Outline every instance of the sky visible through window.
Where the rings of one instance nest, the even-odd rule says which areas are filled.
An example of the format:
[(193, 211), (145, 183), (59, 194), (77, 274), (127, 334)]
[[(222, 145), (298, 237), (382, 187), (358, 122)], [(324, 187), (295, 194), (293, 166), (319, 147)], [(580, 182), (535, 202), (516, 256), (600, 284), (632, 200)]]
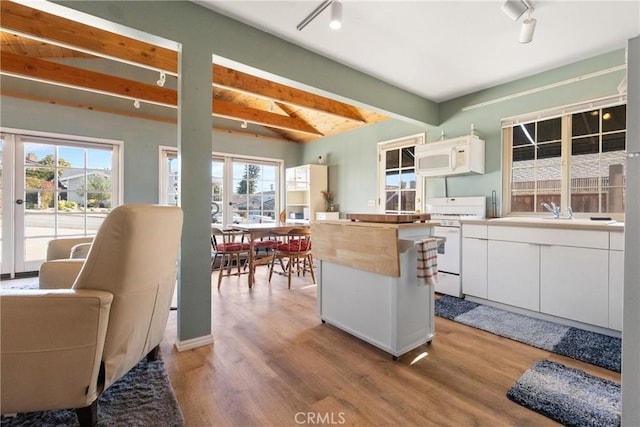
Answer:
[[(68, 146), (58, 146), (58, 160), (63, 159), (69, 163), (71, 168), (81, 168), (110, 170), (112, 163), (112, 151), (94, 148), (87, 148)], [(28, 143), (25, 146), (25, 155), (37, 162), (40, 161), (49, 155), (55, 155), (55, 146), (50, 144)], [(87, 162), (85, 166), (85, 154), (86, 153)]]

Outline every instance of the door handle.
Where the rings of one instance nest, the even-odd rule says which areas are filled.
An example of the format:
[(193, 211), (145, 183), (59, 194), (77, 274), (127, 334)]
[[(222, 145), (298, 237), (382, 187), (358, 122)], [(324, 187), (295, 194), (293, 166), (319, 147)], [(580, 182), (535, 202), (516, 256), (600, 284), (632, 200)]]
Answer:
[(17, 199), (15, 202), (16, 204), (21, 205), (25, 202), (24, 201), (23, 199)]

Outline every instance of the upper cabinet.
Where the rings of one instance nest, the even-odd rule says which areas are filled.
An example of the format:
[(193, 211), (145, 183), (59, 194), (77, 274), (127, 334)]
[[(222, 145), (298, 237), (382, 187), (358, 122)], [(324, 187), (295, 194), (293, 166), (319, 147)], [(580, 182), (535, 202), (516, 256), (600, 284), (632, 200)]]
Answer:
[(286, 211), (287, 221), (297, 221), (306, 222), (315, 217), (315, 212), (321, 212), (326, 210), (326, 203), (321, 192), (328, 190), (328, 170), (326, 165), (307, 164), (286, 169), (285, 177), (286, 179)]

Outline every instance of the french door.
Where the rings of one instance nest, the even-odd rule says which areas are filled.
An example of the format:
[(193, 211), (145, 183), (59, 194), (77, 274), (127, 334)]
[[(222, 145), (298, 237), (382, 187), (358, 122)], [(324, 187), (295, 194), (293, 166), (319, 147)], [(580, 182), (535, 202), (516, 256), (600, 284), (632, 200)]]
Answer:
[(119, 143), (67, 140), (55, 137), (33, 136), (7, 132), (0, 134), (0, 189), (1, 193), (0, 218), (2, 233), (0, 245), (1, 274), (5, 277), (13, 277), (17, 274), (38, 270), (45, 257), (47, 244), (52, 239), (60, 237), (77, 237), (94, 235), (110, 209), (120, 203), (119, 154)]
[[(211, 161), (211, 181), (212, 185), (211, 208), (211, 221), (215, 224), (225, 225), (252, 222), (273, 222), (277, 220), (280, 203), (280, 185), (282, 173), (282, 161), (278, 160), (236, 156), (228, 156), (221, 154), (213, 154)], [(177, 153), (174, 148), (161, 147), (161, 172), (160, 203), (177, 205), (178, 195), (178, 168)]]

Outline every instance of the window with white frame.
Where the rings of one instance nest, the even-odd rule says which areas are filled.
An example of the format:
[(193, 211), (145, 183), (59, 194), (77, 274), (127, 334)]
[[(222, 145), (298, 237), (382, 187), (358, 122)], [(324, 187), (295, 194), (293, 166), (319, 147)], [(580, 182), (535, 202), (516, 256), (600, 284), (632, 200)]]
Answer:
[[(211, 160), (211, 179), (212, 183), (211, 212), (212, 223), (222, 224), (256, 222), (268, 222), (275, 221), (279, 212), (280, 200), (280, 178), (282, 174), (283, 162), (278, 160), (238, 156), (229, 156), (222, 154), (213, 154)], [(177, 155), (176, 149), (171, 147), (160, 147), (160, 204), (176, 204), (179, 197), (179, 179)]]
[(625, 194), (626, 126), (626, 104), (618, 102), (613, 104), (610, 99), (601, 101), (603, 105), (593, 109), (593, 104), (564, 108), (562, 113), (550, 112), (546, 118), (544, 113), (537, 113), (538, 118), (532, 120), (525, 117), (512, 119), (503, 122), (504, 176), (505, 212), (515, 214), (533, 213), (537, 214), (548, 213), (542, 203), (556, 204), (564, 214), (569, 209), (578, 216), (609, 215), (617, 219), (623, 219)]
[(414, 213), (420, 209), (419, 204), (422, 191), (422, 180), (417, 175), (415, 169), (415, 146), (424, 142), (424, 133), (408, 137), (380, 143), (378, 147), (379, 161), (379, 195), (378, 210), (387, 214), (407, 214)]

